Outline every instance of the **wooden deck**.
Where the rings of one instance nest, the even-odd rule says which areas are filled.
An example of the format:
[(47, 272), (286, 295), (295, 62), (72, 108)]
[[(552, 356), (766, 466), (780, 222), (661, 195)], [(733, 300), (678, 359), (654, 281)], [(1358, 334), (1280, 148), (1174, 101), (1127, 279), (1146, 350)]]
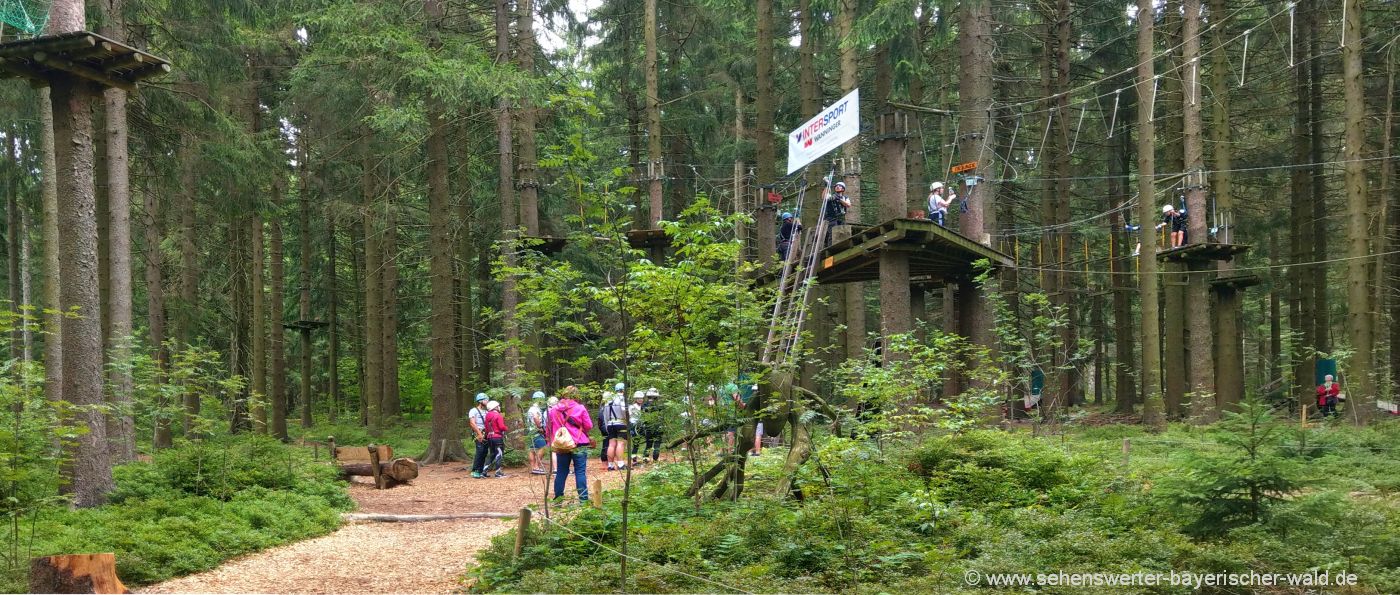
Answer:
[(1158, 259), (1167, 262), (1197, 263), (1215, 261), (1230, 261), (1237, 255), (1247, 252), (1252, 246), (1241, 244), (1206, 243), (1193, 243), (1174, 248), (1159, 251), (1157, 255)]
[(0, 44), (0, 78), (26, 78), (35, 86), (47, 86), (56, 78), (71, 77), (85, 79), (104, 86), (133, 91), (140, 81), (167, 73), (172, 69), (169, 62), (151, 54), (91, 32), (81, 31), (55, 35), (43, 36)]
[[(882, 251), (904, 252), (909, 257), (911, 281), (930, 286), (937, 286), (949, 280), (970, 279), (976, 275), (975, 262), (985, 259), (995, 268), (1010, 268), (1016, 265), (1010, 256), (929, 221), (917, 219), (893, 219), (876, 225), (857, 227), (851, 237), (834, 244), (822, 251), (815, 276), (819, 283), (834, 284), (877, 280), (880, 274), (879, 257)], [(766, 285), (774, 282), (776, 275), (770, 274), (756, 279), (755, 285)]]

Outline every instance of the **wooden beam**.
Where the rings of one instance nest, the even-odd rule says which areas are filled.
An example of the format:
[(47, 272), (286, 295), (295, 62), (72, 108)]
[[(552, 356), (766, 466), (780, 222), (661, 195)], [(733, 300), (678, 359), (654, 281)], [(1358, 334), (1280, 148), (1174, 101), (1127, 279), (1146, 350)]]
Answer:
[(33, 57), (34, 61), (64, 72), (110, 87), (119, 88), (130, 92), (135, 90), (135, 84), (115, 78), (86, 66), (81, 65), (43, 52), (36, 52)]
[(54, 40), (33, 39), (15, 43), (0, 45), (0, 57), (23, 56), (41, 48), (45, 51), (54, 52), (60, 52), (92, 47), (97, 45), (97, 40), (91, 36), (80, 36), (72, 39)]
[(101, 62), (96, 66), (104, 71), (123, 69), (129, 69), (146, 64), (149, 61), (139, 51), (127, 54), (121, 54), (107, 60)]
[(38, 88), (48, 86), (48, 80), (36, 72), (16, 66), (4, 60), (0, 60), (0, 78), (5, 78), (14, 77), (27, 79), (30, 83), (31, 87)]
[(71, 60), (80, 60), (103, 54), (110, 54), (115, 53), (117, 48), (112, 42), (103, 41), (89, 47), (80, 48), (62, 53), (63, 56)]

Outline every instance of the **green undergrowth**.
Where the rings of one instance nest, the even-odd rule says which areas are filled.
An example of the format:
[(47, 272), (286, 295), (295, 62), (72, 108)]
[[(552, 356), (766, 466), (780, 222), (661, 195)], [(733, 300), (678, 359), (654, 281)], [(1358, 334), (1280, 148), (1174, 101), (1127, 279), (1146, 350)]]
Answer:
[[(79, 511), (53, 506), (27, 518), (21, 533), (25, 548), (34, 556), (90, 552), (115, 552), (119, 577), (130, 586), (139, 586), (213, 568), (231, 558), (277, 545), (328, 533), (339, 525), (339, 513), (354, 506), (331, 466), (311, 462), (310, 451), (286, 446), (268, 437), (246, 436), (183, 444), (155, 455), (152, 462), (137, 462), (115, 468), (116, 489), (108, 505)], [(4, 577), (4, 592), (26, 592), (27, 578), (22, 567)]]
[[(985, 593), (996, 589), (965, 584), (964, 573), (1304, 572), (1356, 573), (1360, 586), (1333, 592), (1400, 593), (1400, 511), (1396, 482), (1400, 466), (1400, 423), (1383, 423), (1371, 428), (1323, 427), (1302, 432), (1266, 416), (1251, 429), (1238, 416), (1209, 428), (1175, 427), (1156, 435), (1131, 426), (1068, 429), (1066, 435), (1033, 436), (1027, 431), (984, 430), (881, 445), (830, 437), (819, 438), (817, 456), (801, 472), (803, 502), (772, 497), (784, 452), (773, 450), (751, 461), (746, 494), (737, 502), (706, 502), (698, 512), (685, 492), (692, 476), (688, 465), (671, 465), (644, 475), (636, 482), (630, 509), (628, 592), (706, 592)], [(538, 521), (532, 525), (524, 556), (513, 560), (514, 531), (497, 538), (470, 572), (479, 592), (616, 592), (620, 585), (618, 555), (559, 528), (545, 531)], [(620, 492), (609, 491), (604, 510), (565, 509), (567, 528), (610, 548), (621, 549)], [(1146, 586), (1127, 589), (1044, 587), (1037, 592), (1142, 592)], [(1241, 436), (1253, 437), (1254, 459), (1241, 446)], [(1148, 592), (1189, 593), (1192, 588), (1160, 587)], [(1131, 442), (1126, 467), (1121, 449), (1124, 437)], [(1250, 499), (1251, 486), (1267, 497)]]

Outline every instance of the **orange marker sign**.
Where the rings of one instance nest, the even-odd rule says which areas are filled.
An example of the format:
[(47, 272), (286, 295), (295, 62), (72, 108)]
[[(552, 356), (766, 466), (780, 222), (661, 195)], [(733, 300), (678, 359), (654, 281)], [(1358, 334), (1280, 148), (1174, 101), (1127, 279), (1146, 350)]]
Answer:
[(977, 162), (968, 162), (966, 163), (960, 164), (952, 167), (950, 171), (951, 173), (956, 174), (975, 169), (977, 166)]

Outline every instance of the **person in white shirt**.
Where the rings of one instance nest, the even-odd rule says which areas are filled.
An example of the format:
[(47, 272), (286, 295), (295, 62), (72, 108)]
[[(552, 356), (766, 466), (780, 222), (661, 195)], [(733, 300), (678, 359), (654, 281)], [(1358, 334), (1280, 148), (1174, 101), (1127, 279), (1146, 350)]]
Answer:
[(530, 467), (530, 474), (542, 475), (546, 472), (541, 468), (541, 463), (544, 458), (544, 451), (546, 444), (546, 439), (544, 435), (545, 415), (544, 405), (545, 401), (545, 393), (537, 390), (532, 397), (532, 403), (526, 415), (527, 419), (526, 429), (531, 441), (531, 447), (529, 451)]
[(946, 188), (942, 182), (934, 181), (930, 186), (930, 193), (928, 197), (928, 218), (940, 226), (946, 226), (946, 217), (949, 207), (957, 197), (951, 190)]

